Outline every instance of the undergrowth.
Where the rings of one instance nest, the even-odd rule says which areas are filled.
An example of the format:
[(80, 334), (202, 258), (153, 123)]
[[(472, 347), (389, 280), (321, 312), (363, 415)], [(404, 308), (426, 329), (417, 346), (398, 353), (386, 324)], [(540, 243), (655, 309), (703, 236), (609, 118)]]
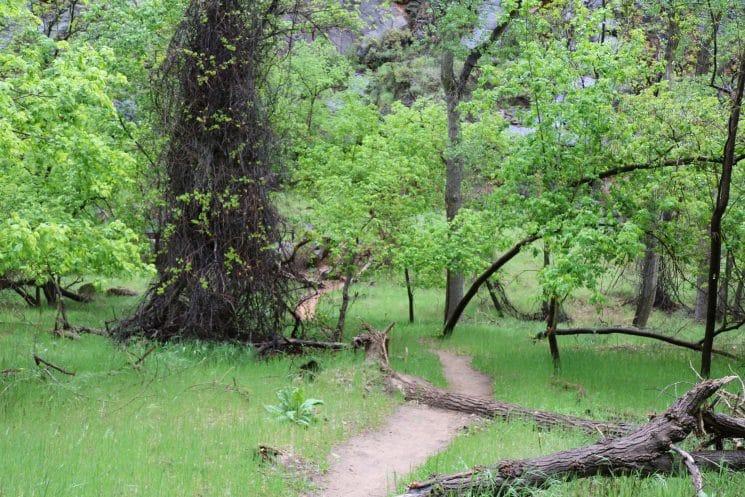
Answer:
[[(256, 456), (259, 445), (289, 450), (318, 470), (325, 469), (332, 445), (367, 427), (379, 425), (400, 400), (384, 394), (376, 367), (364, 364), (361, 352), (315, 353), (313, 372), (305, 368), (309, 357), (256, 358), (251, 348), (195, 342), (154, 345), (149, 342), (133, 342), (125, 346), (88, 334), (75, 341), (52, 337), (53, 309), (29, 309), (8, 293), (0, 294), (0, 370), (10, 370), (0, 375), (0, 455), (0, 496), (227, 496), (297, 496), (313, 488), (304, 476), (293, 476)], [(473, 365), (493, 377), (496, 397), (530, 407), (600, 419), (621, 419), (639, 422), (660, 411), (696, 381), (697, 354), (662, 344), (617, 336), (561, 338), (562, 368), (558, 378), (553, 373), (546, 343), (531, 340), (543, 323), (496, 318), (486, 299), (476, 303), (448, 341), (438, 338), (442, 315), (440, 290), (416, 289), (416, 322), (408, 324), (405, 290), (385, 276), (369, 274), (366, 281), (355, 284), (345, 338), (350, 339), (365, 321), (379, 329), (396, 320), (391, 336), (390, 362), (396, 370), (424, 377), (440, 387), (446, 384), (438, 359), (431, 349), (442, 347), (473, 355)], [(399, 491), (407, 481), (424, 479), (434, 473), (450, 473), (504, 459), (534, 457), (594, 441), (581, 433), (539, 430), (529, 422), (489, 422), (472, 426), (413, 474), (399, 477)], [(555, 497), (669, 497), (693, 494), (690, 479), (683, 476), (597, 478), (557, 483), (534, 494)], [(263, 407), (277, 403), (276, 391), (301, 387), (305, 397), (325, 400), (317, 421), (308, 428), (291, 423), (276, 423)], [(127, 313), (137, 298), (100, 297), (93, 304), (69, 304), (72, 324), (100, 327), (104, 321)], [(743, 475), (707, 472), (704, 480), (708, 495), (740, 497), (745, 486)], [(653, 321), (692, 338), (701, 332), (681, 315), (655, 315)], [(322, 297), (318, 316), (332, 320), (339, 302), (339, 292)], [(716, 358), (714, 375), (743, 373), (743, 363)], [(33, 353), (76, 374), (69, 376), (35, 366)], [(718, 340), (718, 346), (743, 351), (742, 338), (737, 333)], [(570, 314), (590, 315), (577, 312), (582, 302), (569, 302)], [(615, 311), (617, 320), (628, 316), (628, 308)]]

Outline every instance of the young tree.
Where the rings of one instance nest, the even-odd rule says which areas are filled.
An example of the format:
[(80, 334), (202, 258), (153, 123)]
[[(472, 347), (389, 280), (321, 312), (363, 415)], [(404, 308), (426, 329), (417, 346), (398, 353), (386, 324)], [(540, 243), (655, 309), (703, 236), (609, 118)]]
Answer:
[(716, 200), (710, 223), (710, 245), (708, 279), (708, 298), (704, 339), (703, 344), (701, 369), (700, 374), (707, 379), (711, 372), (711, 361), (717, 314), (717, 299), (721, 269), (722, 245), (723, 236), (722, 221), (728, 207), (734, 166), (736, 162), (735, 153), (741, 110), (745, 88), (745, 40), (739, 40), (742, 51), (737, 60), (736, 82), (731, 94), (731, 108), (729, 116), (721, 171), (718, 178)]
[[(349, 285), (358, 273), (361, 260), (412, 262), (402, 255), (418, 225), (417, 218), (440, 206), (438, 195), (443, 186), (434, 178), (438, 177), (439, 156), (443, 149), (444, 114), (440, 106), (426, 101), (420, 101), (410, 108), (397, 104), (393, 105), (390, 113), (384, 116), (373, 106), (364, 104), (357, 95), (337, 96), (336, 109), (323, 119), (324, 125), (317, 140), (300, 153), (295, 178), (311, 209), (309, 215), (313, 228), (309, 235), (330, 249), (333, 257), (339, 261), (337, 269), (345, 278), (345, 292), (349, 291)], [(337, 339), (341, 338), (347, 298), (343, 300), (337, 332)]]
[(129, 138), (121, 129), (114, 99), (127, 85), (127, 79), (115, 70), (111, 50), (65, 35), (66, 40), (55, 40), (36, 29), (40, 21), (24, 4), (4, 19), (11, 20), (3, 33), (5, 39), (0, 61), (0, 277), (32, 304), (39, 300), (25, 293), (22, 284), (51, 285), (50, 301), (58, 296), (60, 278), (69, 276), (112, 275), (130, 274), (144, 267), (141, 251), (141, 237), (134, 230), (139, 224), (128, 212), (137, 195), (135, 184), (137, 169)]

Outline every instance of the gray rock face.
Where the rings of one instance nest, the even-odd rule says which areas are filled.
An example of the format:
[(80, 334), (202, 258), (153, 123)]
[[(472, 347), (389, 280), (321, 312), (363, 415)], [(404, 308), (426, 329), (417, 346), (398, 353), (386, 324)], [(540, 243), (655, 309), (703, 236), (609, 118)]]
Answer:
[(471, 50), (484, 43), (488, 40), (491, 33), (500, 23), (504, 22), (504, 10), (501, 6), (501, 0), (485, 0), (479, 7), (478, 11), (479, 17), (478, 24), (470, 36), (462, 38), (461, 42), (465, 47)]
[(333, 29), (329, 34), (329, 38), (336, 46), (339, 51), (343, 53), (347, 52), (357, 43), (363, 52), (368, 48), (371, 42), (382, 40), (386, 32), (395, 29), (404, 29), (408, 27), (408, 19), (404, 7), (396, 3), (383, 0), (361, 0), (355, 7), (356, 2), (345, 2), (350, 9), (357, 8), (362, 22), (362, 29), (358, 34), (345, 30)]

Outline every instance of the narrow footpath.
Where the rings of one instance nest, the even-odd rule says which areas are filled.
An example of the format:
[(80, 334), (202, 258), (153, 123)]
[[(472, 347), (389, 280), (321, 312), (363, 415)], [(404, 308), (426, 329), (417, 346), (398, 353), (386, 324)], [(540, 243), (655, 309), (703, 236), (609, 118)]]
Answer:
[[(322, 490), (316, 493), (316, 497), (385, 497), (394, 489), (397, 479), (424, 463), (428, 457), (444, 449), (462, 428), (475, 419), (471, 416), (408, 402), (400, 407), (378, 430), (360, 433), (332, 450), (332, 466), (319, 483)], [(470, 358), (445, 351), (437, 351), (449, 386), (448, 391), (477, 396), (492, 398), (492, 379), (470, 367)]]

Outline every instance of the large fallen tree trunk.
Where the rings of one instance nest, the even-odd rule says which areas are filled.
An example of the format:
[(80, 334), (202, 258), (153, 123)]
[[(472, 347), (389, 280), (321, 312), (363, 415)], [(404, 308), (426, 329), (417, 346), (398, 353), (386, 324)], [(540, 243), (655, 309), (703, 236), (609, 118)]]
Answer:
[[(553, 335), (560, 336), (585, 335), (599, 335), (620, 334), (653, 339), (696, 351), (702, 351), (702, 344), (697, 342), (690, 342), (665, 335), (633, 327), (613, 326), (615, 327), (585, 328), (576, 328), (555, 330)], [(714, 349), (713, 353), (727, 357), (737, 359), (737, 356), (728, 352)], [(542, 339), (547, 337), (546, 332), (541, 332), (534, 337), (537, 339)]]
[(439, 476), (424, 482), (413, 482), (404, 496), (462, 495), (469, 492), (475, 494), (498, 495), (523, 488), (545, 487), (555, 480), (639, 472), (643, 473), (670, 472), (676, 467), (675, 460), (669, 452), (673, 449), (689, 461), (687, 465), (693, 474), (695, 485), (699, 491), (700, 481), (697, 464), (718, 466), (722, 462), (736, 469), (745, 469), (745, 458), (738, 452), (724, 451), (697, 453), (693, 456), (677, 448), (674, 444), (683, 440), (696, 428), (701, 405), (722, 386), (735, 377), (729, 377), (717, 380), (709, 380), (698, 384), (674, 403), (665, 413), (654, 418), (648, 423), (621, 437), (613, 439), (606, 438), (597, 443), (530, 459), (502, 461), (490, 466), (455, 474)]

